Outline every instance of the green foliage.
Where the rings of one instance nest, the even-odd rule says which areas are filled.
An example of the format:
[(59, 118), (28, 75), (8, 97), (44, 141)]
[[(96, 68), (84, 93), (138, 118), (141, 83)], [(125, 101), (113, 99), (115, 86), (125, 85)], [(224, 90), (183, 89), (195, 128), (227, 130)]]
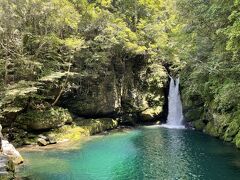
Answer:
[(183, 41), (184, 45), (190, 49), (184, 52), (180, 55), (187, 63), (181, 74), (182, 76), (183, 88), (182, 92), (185, 100), (185, 107), (188, 115), (194, 109), (202, 109), (200, 118), (191, 119), (198, 128), (199, 123), (202, 119), (207, 124), (204, 129), (208, 133), (221, 138), (227, 141), (234, 141), (238, 147), (240, 147), (239, 134), (240, 119), (239, 115), (240, 105), (239, 98), (240, 86), (239, 81), (240, 69), (239, 52), (240, 48), (239, 39), (240, 35), (239, 32), (240, 28), (239, 11), (240, 4), (238, 0), (234, 1), (225, 1), (221, 0), (207, 1), (196, 0), (192, 1), (188, 0), (177, 1), (179, 13), (181, 18), (180, 20), (185, 26), (183, 29), (183, 35), (188, 42)]
[[(77, 86), (76, 79), (88, 78), (95, 79), (106, 76), (110, 67), (114, 66), (115, 60), (125, 63), (125, 61), (134, 61), (138, 62), (140, 57), (146, 63), (142, 66), (147, 66), (150, 70), (148, 79), (149, 91), (154, 92), (154, 87), (161, 88), (166, 82), (162, 79), (166, 79), (166, 71), (163, 65), (168, 63), (175, 72), (182, 68), (178, 54), (176, 37), (178, 37), (182, 25), (177, 25), (177, 17), (175, 11), (175, 2), (170, 0), (164, 1), (146, 0), (120, 0), (116, 1), (108, 0), (95, 0), (91, 1), (83, 0), (24, 0), (14, 1), (2, 0), (0, 4), (0, 92), (1, 99), (0, 114), (6, 116), (3, 112), (13, 112), (17, 115), (26, 112), (35, 107), (48, 107), (57, 104), (59, 99), (66, 93)], [(157, 97), (157, 101), (163, 97)]]
[[(212, 110), (216, 112), (227, 113), (238, 111), (239, 103), (237, 100), (239, 97), (238, 93), (240, 86), (238, 79), (240, 71), (239, 70), (239, 61), (235, 60), (238, 55), (237, 48), (238, 42), (234, 40), (237, 36), (239, 19), (238, 20), (236, 10), (240, 4), (227, 1), (218, 0), (209, 2), (207, 1), (192, 1), (190, 4), (188, 0), (178, 2), (179, 11), (182, 18), (182, 22), (186, 25), (185, 29), (186, 29), (185, 33), (188, 37), (189, 42), (192, 42), (192, 46), (188, 55), (189, 56), (180, 56), (185, 58), (187, 65), (183, 71), (184, 87), (184, 93), (187, 97), (198, 96), (204, 101), (204, 108), (207, 112)], [(198, 4), (198, 6), (194, 6), (194, 4)]]
[[(240, 1), (207, 0), (76, 0), (0, 0), (0, 119), (9, 118), (9, 114), (19, 115), (23, 112), (29, 113), (53, 108), (65, 93), (82, 85), (82, 79), (87, 78), (99, 83), (100, 79), (109, 75), (110, 69), (115, 68), (116, 73), (121, 65), (129, 61), (134, 61), (137, 67), (144, 66), (147, 71), (143, 73), (139, 71), (142, 80), (142, 91), (147, 91), (146, 102), (153, 106), (162, 103), (162, 97), (155, 94), (163, 94), (158, 91), (165, 85), (167, 77), (166, 67), (168, 68), (170, 75), (177, 76), (181, 70), (182, 91), (187, 119), (193, 122), (197, 129), (202, 129), (215, 136), (223, 138), (228, 141), (235, 141), (240, 148), (239, 132), (240, 90), (240, 50)], [(91, 83), (84, 83), (86, 87), (81, 87), (81, 92), (89, 92)], [(137, 109), (130, 98), (126, 103), (127, 108)], [(91, 102), (87, 105), (81, 103), (74, 106), (92, 106)], [(133, 72), (134, 78), (138, 78)], [(46, 110), (51, 114), (52, 110)]]

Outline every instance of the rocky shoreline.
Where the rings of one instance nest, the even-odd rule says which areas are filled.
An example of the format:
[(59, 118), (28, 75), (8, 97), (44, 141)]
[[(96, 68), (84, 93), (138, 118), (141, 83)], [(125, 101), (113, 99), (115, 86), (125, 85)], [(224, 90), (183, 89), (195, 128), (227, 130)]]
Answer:
[(1, 146), (2, 144), (0, 155), (0, 178), (1, 180), (5, 180), (14, 179), (15, 173), (15, 166), (23, 163), (24, 160), (23, 159), (19, 152), (15, 149), (15, 147), (6, 140), (1, 140)]
[(6, 140), (3, 139), (2, 131), (2, 127), (0, 124), (0, 178), (1, 180), (5, 180), (14, 179), (15, 169), (15, 165), (19, 165), (19, 164), (23, 163), (23, 159), (19, 152), (17, 151), (13, 145)]
[[(42, 146), (37, 144), (33, 145), (26, 145), (16, 149), (21, 153), (30, 152), (49, 151), (61, 151), (72, 150), (81, 148), (81, 145), (93, 139), (102, 137), (113, 133), (120, 132), (122, 133), (130, 131), (136, 127), (130, 126), (118, 125), (118, 126), (112, 129), (105, 130), (101, 132), (94, 134), (95, 135), (84, 136), (80, 139), (79, 140), (73, 139), (66, 139), (62, 141), (57, 141), (57, 143), (53, 144), (45, 145), (47, 146)], [(16, 174), (15, 172), (16, 179), (23, 179), (25, 178), (20, 175), (21, 171), (21, 167), (22, 168), (26, 165), (32, 165), (26, 160), (24, 163), (16, 167)]]
[[(16, 150), (15, 147), (6, 140), (2, 140), (2, 147), (3, 151), (0, 155), (0, 179), (14, 179), (16, 167), (15, 166), (23, 163), (23, 159), (19, 152), (28, 151), (33, 151), (56, 150), (64, 150), (76, 147), (76, 144), (83, 143), (93, 138), (108, 134), (112, 130), (122, 131), (124, 127), (118, 125), (118, 121), (110, 118), (104, 118), (100, 119), (76, 119), (74, 123), (62, 126), (58, 128), (43, 132), (42, 133), (28, 136), (30, 142), (23, 145), (19, 146)], [(93, 137), (92, 135), (98, 135)]]
[(45, 145), (47, 146), (39, 145), (40, 144), (25, 145), (21, 147), (17, 148), (17, 149), (20, 153), (23, 152), (39, 151), (56, 150), (67, 150), (72, 149), (79, 148), (79, 143), (84, 143), (95, 138), (99, 138), (103, 136), (107, 135), (111, 133), (120, 132), (126, 132), (134, 128), (133, 126), (118, 126), (113, 129), (111, 129), (100, 132), (99, 133), (87, 136), (83, 136), (77, 140), (75, 139), (65, 139), (60, 141), (56, 141), (56, 143)]

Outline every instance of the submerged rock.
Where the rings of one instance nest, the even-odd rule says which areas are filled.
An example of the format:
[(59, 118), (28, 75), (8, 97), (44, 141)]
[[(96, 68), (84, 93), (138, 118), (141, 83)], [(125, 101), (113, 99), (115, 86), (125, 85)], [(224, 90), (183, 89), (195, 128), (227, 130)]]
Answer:
[(12, 160), (14, 164), (19, 164), (23, 163), (24, 160), (23, 159), (19, 152), (15, 149), (15, 147), (6, 140), (2, 140), (2, 148), (3, 154), (7, 156)]

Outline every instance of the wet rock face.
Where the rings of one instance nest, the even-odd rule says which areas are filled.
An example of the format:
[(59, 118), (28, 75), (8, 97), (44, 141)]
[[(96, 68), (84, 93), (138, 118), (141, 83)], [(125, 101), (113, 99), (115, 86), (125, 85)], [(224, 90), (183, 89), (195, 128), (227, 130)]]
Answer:
[(65, 107), (78, 116), (93, 117), (105, 116), (112, 117), (122, 114), (140, 114), (140, 118), (149, 120), (153, 118), (160, 113), (161, 113), (164, 99), (164, 94), (163, 90), (167, 80), (167, 76), (162, 65), (149, 65), (149, 67), (143, 59), (125, 61), (121, 59), (114, 59), (105, 72), (95, 77), (94, 75), (89, 75), (85, 77), (79, 77), (73, 80), (76, 85), (75, 89), (63, 95), (61, 100), (61, 105)]

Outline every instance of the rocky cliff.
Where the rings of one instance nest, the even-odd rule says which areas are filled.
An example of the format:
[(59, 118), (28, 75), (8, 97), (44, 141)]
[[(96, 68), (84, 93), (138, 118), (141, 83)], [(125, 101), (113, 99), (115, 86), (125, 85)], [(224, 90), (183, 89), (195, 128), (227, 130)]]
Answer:
[(114, 59), (108, 64), (104, 73), (98, 73), (97, 77), (93, 74), (89, 74), (86, 76), (79, 76), (71, 81), (76, 84), (75, 88), (65, 94), (61, 99), (60, 105), (69, 109), (69, 111), (79, 116), (90, 117), (122, 117), (123, 122), (124, 121), (148, 120), (152, 120), (156, 117), (163, 111), (164, 97), (164, 91), (167, 81), (167, 77), (166, 72), (161, 64), (151, 64), (146, 62), (144, 58), (139, 57), (139, 59), (130, 60)]
[[(17, 146), (26, 145), (36, 143), (38, 135), (44, 132), (49, 132), (57, 130), (66, 125), (83, 128), (90, 127), (92, 132), (100, 132), (117, 126), (112, 122), (110, 127), (108, 121), (103, 121), (108, 118), (117, 120), (118, 123), (133, 124), (141, 122), (152, 122), (158, 120), (164, 111), (164, 105), (166, 105), (166, 96), (165, 92), (167, 88), (167, 73), (164, 67), (161, 63), (150, 63), (142, 56), (124, 59), (119, 58), (113, 59), (107, 59), (105, 64), (99, 64), (98, 68), (91, 69), (88, 62), (84, 59), (77, 60), (73, 70), (77, 75), (70, 78), (68, 83), (71, 88), (67, 88), (68, 90), (63, 93), (55, 106), (51, 105), (51, 98), (44, 101), (40, 101), (35, 98), (29, 101), (25, 107), (20, 111), (8, 113), (6, 112), (0, 122), (4, 127), (3, 132), (6, 138), (12, 142)], [(48, 92), (43, 92), (46, 97), (58, 94), (59, 89), (54, 87)], [(90, 122), (94, 122), (101, 117), (101, 123), (95, 127), (95, 123), (89, 123), (89, 119), (96, 119)], [(72, 127), (67, 127), (67, 129), (72, 129)], [(40, 96), (41, 91), (38, 92)]]
[[(208, 134), (234, 144), (240, 149), (240, 115), (239, 106), (235, 105), (236, 99), (234, 98), (235, 94), (231, 93), (230, 89), (226, 89), (225, 87), (219, 87), (215, 90), (215, 94), (211, 93), (210, 91), (202, 90), (202, 94), (200, 89), (200, 87), (198, 91), (194, 90), (196, 84), (191, 84), (191, 80), (186, 81), (186, 76), (183, 76), (182, 90), (182, 94), (184, 110), (185, 119), (192, 124), (195, 129), (202, 131)], [(225, 86), (231, 81), (225, 81), (221, 86)], [(209, 84), (213, 82), (209, 80)], [(236, 87), (234, 91), (238, 92), (237, 91)], [(210, 87), (205, 86), (206, 89)], [(233, 88), (230, 86), (231, 90)]]

